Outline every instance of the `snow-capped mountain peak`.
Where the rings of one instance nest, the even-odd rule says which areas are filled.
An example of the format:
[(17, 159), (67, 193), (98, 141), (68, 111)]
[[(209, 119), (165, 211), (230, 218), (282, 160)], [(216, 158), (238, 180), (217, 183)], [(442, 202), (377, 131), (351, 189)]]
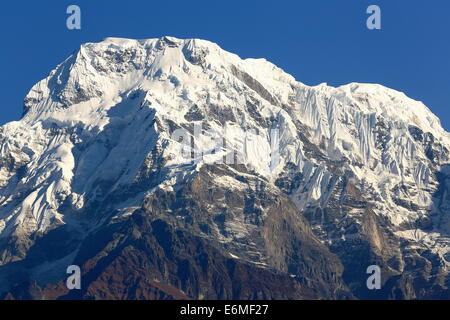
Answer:
[[(346, 217), (358, 225), (367, 210), (390, 222), (389, 230), (398, 237), (433, 251), (446, 266), (449, 253), (448, 180), (447, 165), (449, 161), (450, 137), (427, 107), (397, 91), (379, 85), (354, 83), (335, 88), (327, 85), (307, 86), (264, 59), (243, 59), (206, 40), (164, 37), (159, 39), (138, 40), (110, 38), (98, 43), (86, 43), (31, 89), (26, 97), (23, 119), (0, 127), (0, 239), (28, 236), (36, 232), (44, 233), (58, 226), (67, 224), (84, 234), (97, 227), (111, 214), (119, 216), (128, 214), (159, 190), (175, 191), (201, 171), (203, 166), (214, 163), (236, 152), (248, 175), (268, 182), (273, 189), (288, 194), (301, 213), (343, 205), (343, 193), (348, 192), (367, 206), (349, 210)], [(221, 235), (223, 242), (235, 240), (250, 230), (252, 225), (248, 222), (229, 224), (230, 231)], [(182, 144), (173, 134), (178, 129), (185, 130), (197, 152), (186, 158), (180, 151)], [(243, 188), (241, 177), (212, 177), (213, 182), (232, 190)], [(2, 264), (23, 258), (27, 250), (3, 250)], [(322, 222), (313, 225), (313, 229), (324, 243), (333, 242)], [(217, 152), (212, 152), (217, 136), (223, 143)], [(417, 222), (429, 221), (426, 231), (417, 228)], [(226, 163), (229, 172), (236, 172), (235, 164)], [(195, 135), (195, 127), (201, 127), (200, 135)]]

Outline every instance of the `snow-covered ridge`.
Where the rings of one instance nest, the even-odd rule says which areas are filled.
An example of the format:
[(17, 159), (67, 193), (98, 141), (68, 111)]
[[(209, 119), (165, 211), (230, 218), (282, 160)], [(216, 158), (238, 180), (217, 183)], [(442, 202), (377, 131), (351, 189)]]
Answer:
[[(235, 66), (258, 81), (269, 92), (275, 92), (279, 100), (285, 104), (292, 92), (288, 85), (309, 87), (298, 82), (291, 76), (265, 59), (240, 59), (237, 55), (226, 52), (210, 41), (195, 39), (182, 40), (171, 37), (164, 37), (160, 39), (137, 40), (117, 38), (107, 38), (99, 43), (86, 43), (75, 53), (50, 73), (49, 77), (36, 84), (25, 98), (27, 109), (33, 109), (24, 120), (42, 119), (42, 112), (47, 114), (59, 106), (71, 105), (97, 98), (104, 100), (138, 86), (143, 87), (154, 79), (160, 80), (169, 75), (174, 80), (178, 76), (192, 81), (191, 76), (198, 78), (195, 66), (201, 66), (211, 71), (222, 72), (222, 70), (231, 71)], [(375, 84), (365, 84), (353, 83), (336, 88), (322, 84), (312, 88), (319, 92), (330, 92), (344, 99), (371, 99), (360, 111), (385, 115), (415, 124), (437, 136), (447, 135), (442, 129), (438, 118), (424, 105), (407, 97), (403, 93)]]
[[(336, 88), (325, 85), (306, 86), (265, 59), (242, 59), (205, 40), (164, 37), (159, 39), (138, 40), (110, 38), (98, 43), (87, 43), (32, 88), (25, 99), (25, 116), (0, 128), (0, 152), (3, 164), (0, 168), (0, 238), (16, 233), (28, 234), (38, 230), (43, 232), (54, 225), (67, 223), (96, 201), (137, 181), (150, 162), (149, 157), (155, 149), (161, 150), (168, 173), (158, 187), (171, 188), (195, 171), (178, 153), (179, 143), (171, 137), (172, 127), (186, 127), (197, 122), (219, 132), (227, 132), (224, 138), (229, 145), (243, 144), (239, 129), (257, 129), (265, 139), (247, 147), (246, 161), (257, 173), (274, 183), (291, 165), (303, 176), (302, 181), (290, 194), (300, 209), (313, 205), (325, 205), (339, 179), (348, 173), (356, 183), (365, 187), (367, 200), (373, 201), (376, 213), (388, 216), (394, 224), (399, 225), (442, 211), (432, 200), (439, 186), (435, 173), (449, 162), (450, 136), (441, 126), (439, 120), (427, 107), (397, 91), (379, 85), (354, 83)], [(282, 159), (276, 168), (269, 168), (271, 151), (270, 129), (280, 130), (279, 148)], [(145, 194), (136, 194), (125, 200), (126, 206), (138, 205)], [(431, 244), (440, 239), (439, 230), (424, 236)], [(440, 219), (439, 228), (450, 228), (446, 219)], [(207, 141), (194, 141), (203, 145)]]

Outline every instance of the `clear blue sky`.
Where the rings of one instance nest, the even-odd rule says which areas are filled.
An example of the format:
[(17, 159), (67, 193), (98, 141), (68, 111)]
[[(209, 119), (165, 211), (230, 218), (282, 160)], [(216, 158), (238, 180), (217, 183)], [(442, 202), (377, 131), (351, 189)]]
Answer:
[[(249, 1), (243, 0), (209, 1), (186, 0), (182, 1), (130, 0), (123, 1), (105, 0), (47, 0), (37, 1), (5, 0), (0, 2), (0, 88), (1, 100), (0, 124), (19, 118), (22, 111), (22, 101), (31, 86), (44, 77), (58, 64), (79, 47), (81, 43), (99, 41), (106, 37), (153, 38), (168, 35), (183, 38), (203, 38), (217, 43), (223, 48), (244, 57), (263, 57), (273, 62), (302, 82), (312, 86), (325, 81), (332, 86), (355, 82), (379, 83), (404, 92), (412, 98), (423, 101), (436, 114), (440, 117), (445, 128), (450, 131), (450, 0), (343, 0)], [(82, 12), (82, 28), (79, 32), (66, 29), (66, 7), (71, 4), (80, 5)], [(369, 31), (366, 27), (366, 8), (372, 4), (380, 5), (382, 12), (382, 30)]]

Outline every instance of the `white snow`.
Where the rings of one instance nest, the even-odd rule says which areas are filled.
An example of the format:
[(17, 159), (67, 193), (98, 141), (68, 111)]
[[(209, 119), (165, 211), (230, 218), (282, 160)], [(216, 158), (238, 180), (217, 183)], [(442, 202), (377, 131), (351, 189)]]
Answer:
[[(110, 193), (134, 181), (148, 156), (156, 145), (163, 145), (163, 153), (169, 173), (160, 187), (169, 190), (177, 181), (197, 170), (206, 162), (212, 162), (222, 157), (225, 153), (211, 154), (194, 166), (183, 167), (192, 161), (180, 155), (179, 142), (173, 139), (167, 126), (168, 120), (179, 125), (191, 123), (184, 117), (195, 104), (206, 117), (218, 118), (214, 114), (218, 108), (230, 116), (223, 121), (207, 121), (210, 128), (225, 140), (227, 146), (243, 147), (245, 164), (274, 183), (288, 162), (295, 164), (303, 177), (303, 185), (291, 195), (300, 208), (313, 204), (325, 204), (333, 189), (333, 176), (318, 159), (309, 155), (303, 141), (299, 139), (297, 123), (309, 140), (329, 160), (346, 162), (342, 168), (351, 171), (357, 181), (364, 181), (377, 200), (376, 213), (387, 215), (394, 224), (415, 220), (422, 213), (404, 209), (392, 200), (392, 188), (400, 184), (409, 185), (408, 201), (414, 202), (424, 211), (432, 205), (432, 195), (438, 187), (423, 145), (414, 140), (408, 130), (409, 124), (434, 135), (435, 140), (450, 150), (450, 136), (441, 126), (438, 118), (422, 103), (408, 98), (402, 93), (379, 85), (353, 83), (336, 88), (323, 84), (312, 87), (304, 85), (265, 59), (242, 59), (205, 40), (166, 38), (139, 40), (108, 38), (99, 43), (87, 43), (32, 88), (26, 98), (27, 112), (23, 119), (0, 127), (0, 154), (3, 160), (10, 157), (26, 172), (20, 179), (15, 177), (16, 171), (0, 167), (0, 237), (6, 237), (18, 227), (22, 232), (44, 231), (55, 223), (65, 223), (65, 215), (60, 209), (64, 200), (69, 199), (74, 211), (80, 211), (98, 198), (107, 196), (99, 188), (99, 182), (108, 184)], [(378, 120), (389, 126), (384, 148), (377, 147)], [(241, 190), (245, 188), (245, 184), (225, 178), (218, 178), (215, 182)], [(211, 137), (196, 139), (195, 144), (205, 150), (211, 149)], [(248, 232), (237, 222), (227, 227), (240, 236)], [(272, 139), (277, 139), (280, 156), (279, 162), (273, 163), (271, 156), (275, 150)], [(246, 83), (232, 72), (237, 69), (251, 77), (254, 83)], [(262, 88), (271, 94), (276, 103), (272, 104), (258, 88)], [(265, 125), (257, 119), (276, 119), (276, 124)], [(280, 130), (276, 138), (271, 137), (271, 129)], [(248, 109), (247, 103), (252, 103), (254, 110)], [(128, 206), (138, 205), (138, 198)], [(407, 232), (398, 234), (410, 238)], [(430, 234), (431, 239), (442, 238)]]

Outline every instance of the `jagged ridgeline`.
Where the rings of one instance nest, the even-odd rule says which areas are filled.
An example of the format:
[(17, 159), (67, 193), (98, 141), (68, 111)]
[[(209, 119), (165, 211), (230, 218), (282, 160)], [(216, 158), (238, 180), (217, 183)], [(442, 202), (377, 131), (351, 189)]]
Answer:
[[(86, 43), (33, 88), (26, 97), (23, 119), (0, 126), (0, 295), (6, 298), (61, 299), (65, 298), (100, 299), (423, 299), (434, 298), (449, 299), (450, 236), (449, 167), (450, 137), (427, 107), (398, 92), (379, 85), (354, 83), (336, 88), (322, 84), (310, 88), (264, 59), (242, 59), (205, 40), (168, 38), (139, 40), (109, 38), (99, 43)], [(79, 265), (82, 273), (82, 289), (69, 291), (65, 284), (67, 266)], [(366, 284), (370, 264), (381, 268), (381, 290), (369, 290)], [(196, 152), (180, 152), (183, 142), (173, 135), (184, 129), (194, 150), (203, 150), (207, 158)], [(239, 161), (218, 161), (239, 150)], [(223, 148), (211, 148), (212, 136), (221, 140)], [(248, 140), (241, 132), (256, 132), (255, 139)], [(194, 135), (194, 128), (201, 126), (201, 135)]]

